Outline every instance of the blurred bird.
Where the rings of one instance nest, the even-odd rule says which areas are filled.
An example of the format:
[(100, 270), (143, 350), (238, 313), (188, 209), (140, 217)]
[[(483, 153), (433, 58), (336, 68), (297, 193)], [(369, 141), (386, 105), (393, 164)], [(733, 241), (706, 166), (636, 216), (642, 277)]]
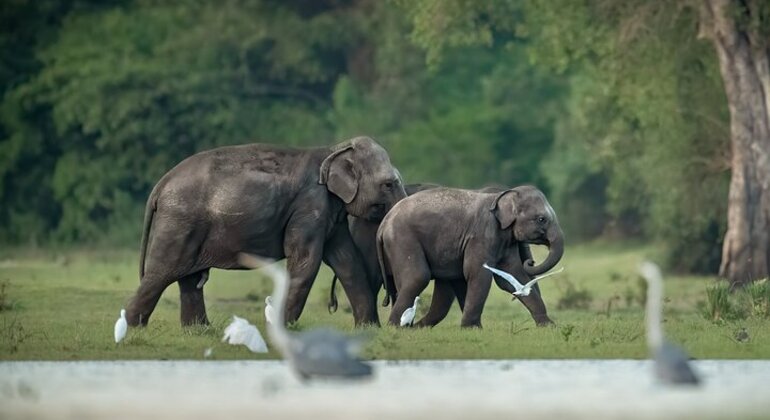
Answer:
[(750, 340), (750, 337), (745, 327), (743, 327), (738, 331), (736, 332), (735, 336), (735, 340), (742, 343)]
[(127, 321), (125, 317), (126, 312), (125, 309), (121, 309), (119, 318), (116, 322), (114, 328), (114, 338), (116, 343), (118, 343), (124, 339), (126, 335), (128, 326)]
[(262, 268), (273, 279), (276, 302), (274, 321), (268, 324), (268, 334), (294, 372), (302, 379), (317, 378), (344, 378), (349, 379), (367, 377), (372, 374), (372, 367), (355, 357), (365, 340), (361, 337), (349, 337), (331, 329), (316, 329), (301, 333), (289, 333), (284, 326), (284, 310), (289, 284), (289, 278), (286, 270), (270, 261), (245, 253), (240, 253), (238, 258), (241, 265), (248, 268)]
[(247, 320), (234, 315), (233, 320), (225, 329), (222, 341), (226, 341), (230, 344), (237, 345), (243, 344), (251, 351), (257, 353), (266, 353), (268, 350), (265, 342), (256, 326), (250, 324)]
[(678, 385), (696, 385), (700, 382), (690, 365), (688, 361), (689, 357), (682, 349), (665, 340), (661, 326), (661, 305), (663, 284), (662, 277), (659, 267), (655, 264), (650, 262), (643, 262), (640, 266), (640, 272), (648, 283), (646, 307), (646, 324), (648, 346), (654, 358), (656, 376), (664, 383)]
[(510, 273), (491, 267), (484, 262), (483, 267), (509, 282), (516, 290), (512, 295), (519, 296), (528, 296), (531, 292), (534, 285), (540, 280), (549, 276), (562, 272), (564, 269), (563, 267), (550, 273), (535, 278), (523, 285), (512, 275)]
[(409, 326), (413, 325), (413, 323), (416, 313), (417, 308), (420, 298), (419, 296), (415, 297), (413, 306), (406, 309), (401, 316), (400, 321), (400, 326)]
[(271, 324), (275, 322), (275, 319), (274, 308), (272, 305), (272, 297), (268, 295), (265, 299), (265, 306), (264, 311), (265, 319), (268, 324)]

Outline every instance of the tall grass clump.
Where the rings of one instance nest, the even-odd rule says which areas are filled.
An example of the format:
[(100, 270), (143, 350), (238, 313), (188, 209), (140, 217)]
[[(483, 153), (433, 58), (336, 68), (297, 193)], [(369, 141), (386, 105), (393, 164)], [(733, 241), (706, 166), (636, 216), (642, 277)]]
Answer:
[(770, 283), (767, 278), (760, 281), (752, 283), (746, 286), (738, 292), (738, 297), (739, 303), (750, 316), (765, 319), (770, 318)]
[(751, 317), (765, 319), (770, 318), (770, 284), (766, 279), (748, 285), (739, 290), (732, 292), (727, 284), (721, 284), (707, 288), (706, 293), (707, 300), (699, 304), (700, 312), (705, 319), (715, 322), (741, 320)]

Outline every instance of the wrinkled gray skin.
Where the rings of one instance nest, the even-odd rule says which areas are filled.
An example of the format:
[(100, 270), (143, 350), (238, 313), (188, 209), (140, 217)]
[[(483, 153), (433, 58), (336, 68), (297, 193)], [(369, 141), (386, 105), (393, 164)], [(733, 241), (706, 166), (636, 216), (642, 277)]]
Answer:
[(128, 325), (146, 325), (163, 291), (174, 282), (180, 283), (181, 324), (207, 323), (202, 286), (211, 267), (225, 269), (244, 269), (235, 256), (241, 251), (279, 260), (286, 257), (291, 280), (284, 316), (287, 322), (295, 322), (301, 314), (321, 262), (326, 262), (338, 274), (352, 306), (355, 324), (379, 324), (374, 294), (369, 286), (363, 261), (348, 231), (346, 215), (350, 214), (372, 221), (380, 221), (390, 208), (406, 195), (397, 172), (384, 149), (369, 137), (359, 137), (332, 147), (299, 149), (260, 144), (225, 147), (199, 153), (184, 160), (164, 176), (153, 189), (147, 203), (140, 261), (140, 286), (127, 308)]
[[(484, 303), (489, 293), (493, 276), (481, 266), (485, 262), (509, 272), (523, 281), (528, 281), (534, 273), (548, 271), (560, 261), (564, 250), (563, 235), (554, 211), (543, 194), (533, 186), (521, 186), (496, 194), (448, 188), (438, 188), (420, 192), (401, 201), (386, 215), (377, 233), (378, 254), (386, 283), (386, 290), (395, 301), (388, 322), (398, 326), (402, 314), (434, 277), (438, 286), (442, 281), (446, 285), (433, 293), (452, 290), (457, 297), (465, 296), (461, 326), (466, 327), (480, 327)], [(518, 243), (527, 243), (549, 246), (549, 256), (537, 267), (523, 263)], [(532, 315), (537, 324), (551, 323), (539, 293), (533, 293), (521, 299)], [(494, 276), (494, 280), (501, 289), (513, 294), (515, 289), (507, 282)], [(392, 283), (386, 279), (392, 274)]]
[[(376, 247), (376, 234), (380, 225), (380, 221), (372, 221), (351, 215), (348, 215), (348, 225), (351, 236), (363, 259), (372, 291), (376, 297), (382, 284), (381, 272), (378, 261)], [(336, 272), (331, 282), (330, 297), (328, 307), (330, 313), (336, 311), (338, 304), (335, 291), (337, 277)], [(411, 195), (422, 190), (435, 188), (439, 185), (431, 184), (408, 184), (403, 187), (407, 195)]]
[[(377, 256), (376, 243), (376, 233), (381, 223), (375, 222), (349, 215), (348, 224), (351, 235), (364, 260), (374, 295), (378, 294), (383, 281)], [(462, 311), (465, 299), (465, 281), (453, 282), (443, 281), (434, 283), (434, 291), (429, 311), (422, 319), (416, 322), (414, 326), (435, 326), (445, 317), (451, 307), (456, 295)], [(416, 183), (403, 186), (408, 196), (421, 191), (442, 187), (440, 185), (428, 183)], [(533, 265), (533, 257), (528, 243), (519, 242), (521, 260), (528, 265)], [(328, 308), (330, 313), (335, 312), (338, 306), (335, 290), (335, 284), (337, 279), (336, 274), (332, 280)], [(506, 190), (506, 187), (496, 186), (489, 186), (476, 191), (488, 193), (499, 193)], [(388, 306), (389, 300), (387, 292), (382, 306)], [(535, 292), (540, 293), (539, 283), (534, 286)]]

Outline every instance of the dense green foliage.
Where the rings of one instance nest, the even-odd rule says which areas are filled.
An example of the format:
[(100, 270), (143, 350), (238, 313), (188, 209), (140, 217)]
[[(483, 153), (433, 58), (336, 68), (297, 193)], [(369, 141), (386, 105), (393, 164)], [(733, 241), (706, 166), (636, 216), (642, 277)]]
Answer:
[[(603, 231), (621, 234), (640, 234), (660, 239), (669, 246), (664, 251), (674, 268), (703, 272), (715, 272), (719, 264), (727, 201), (729, 129), (727, 108), (714, 51), (708, 42), (698, 39), (697, 11), (685, 1), (650, 2), (644, 1), (577, 1), (571, 0), (480, 3), (436, 0), (416, 3), (404, 2), (415, 24), (414, 38), (434, 57), (452, 45), (463, 46), (489, 43), (490, 38), (514, 39), (512, 47), (525, 48), (532, 62), (566, 79), (568, 88), (562, 115), (555, 122), (554, 143), (542, 168), (563, 221), (577, 236), (591, 236)], [(437, 13), (444, 19), (432, 19)]]
[(365, 0), (229, 0), (224, 2), (136, 0), (106, 2), (13, 0), (0, 7), (2, 100), (0, 126), (0, 240), (6, 243), (107, 241), (136, 244), (144, 201), (154, 182), (177, 162), (198, 150), (259, 140), (301, 146), (330, 144), (359, 134), (370, 134), (383, 143), (408, 182), (435, 182), (458, 186), (534, 183), (546, 191), (554, 204), (571, 241), (605, 234), (636, 235), (663, 240), (676, 268), (713, 273), (718, 265), (726, 209), (727, 111), (713, 52), (707, 43), (697, 39), (697, 17), (686, 1), (500, 1), (432, 0), (384, 2)]

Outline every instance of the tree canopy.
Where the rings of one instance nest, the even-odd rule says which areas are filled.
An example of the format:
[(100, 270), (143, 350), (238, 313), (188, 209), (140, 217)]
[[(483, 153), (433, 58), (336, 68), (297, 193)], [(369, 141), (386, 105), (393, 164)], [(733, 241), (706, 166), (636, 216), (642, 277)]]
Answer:
[(434, 182), (461, 187), (531, 183), (544, 190), (554, 205), (571, 242), (601, 235), (653, 239), (666, 244), (671, 264), (679, 270), (717, 272), (726, 222), (730, 145), (729, 113), (714, 48), (700, 36), (698, 9), (688, 2), (538, 0), (479, 2), (465, 0), (325, 1), (228, 0), (224, 2), (129, 0), (108, 2), (15, 0), (2, 6), (2, 99), (0, 118), (0, 240), (8, 243), (105, 241), (127, 245), (138, 239), (145, 198), (160, 176), (187, 155), (216, 146), (258, 141), (304, 146), (329, 144), (364, 133), (382, 142), (408, 182)]

